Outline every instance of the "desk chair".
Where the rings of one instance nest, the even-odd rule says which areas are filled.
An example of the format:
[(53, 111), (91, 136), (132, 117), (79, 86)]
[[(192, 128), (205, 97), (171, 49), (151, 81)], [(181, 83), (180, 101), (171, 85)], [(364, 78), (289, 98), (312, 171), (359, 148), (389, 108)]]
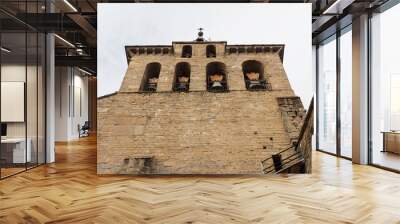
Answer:
[(89, 130), (90, 128), (89, 121), (85, 121), (84, 125), (81, 128), (79, 124), (78, 126), (79, 132), (79, 138), (84, 137), (90, 136), (89, 135)]

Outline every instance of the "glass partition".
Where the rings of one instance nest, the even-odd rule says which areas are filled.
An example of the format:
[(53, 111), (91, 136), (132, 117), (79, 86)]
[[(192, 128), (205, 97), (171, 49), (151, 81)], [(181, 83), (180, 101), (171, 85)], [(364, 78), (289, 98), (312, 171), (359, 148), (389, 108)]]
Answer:
[(27, 78), (26, 87), (26, 102), (27, 124), (27, 149), (29, 157), (27, 163), (28, 169), (37, 165), (37, 155), (38, 143), (37, 139), (38, 127), (38, 117), (37, 96), (38, 90), (37, 86), (38, 70), (38, 51), (37, 47), (38, 43), (38, 34), (35, 32), (27, 32), (27, 60), (26, 69), (27, 73), (26, 78)]
[(1, 176), (6, 177), (25, 170), (27, 160), (30, 161), (30, 150), (26, 151), (27, 146), (26, 135), (26, 101), (26, 79), (27, 71), (26, 62), (27, 58), (26, 45), (26, 32), (18, 33), (1, 33), (1, 45), (2, 49), (1, 56), (1, 125), (2, 132), (1, 137)]
[[(4, 178), (37, 166), (37, 165), (45, 163), (45, 96), (46, 92), (45, 77), (45, 67), (46, 53), (45, 51), (46, 39), (44, 34), (32, 27), (5, 14), (0, 11), (0, 45), (1, 49), (0, 66), (0, 82), (1, 102), (0, 109), (1, 133), (0, 156), (0, 179)], [(26, 1), (19, 1), (16, 9), (18, 13), (38, 13), (43, 12), (44, 1), (31, 1), (27, 3)], [(9, 3), (6, 5), (2, 2), (0, 6), (12, 7), (14, 3)]]
[(38, 48), (37, 81), (37, 116), (38, 114), (37, 121), (37, 127), (38, 131), (37, 136), (37, 161), (39, 165), (45, 163), (46, 158), (46, 154), (45, 147), (46, 147), (45, 140), (45, 123), (46, 125), (45, 116), (45, 110), (46, 112), (45, 106), (46, 106), (45, 102), (46, 96), (45, 97), (46, 91), (46, 83), (45, 85), (46, 78), (45, 74), (46, 56), (45, 47), (46, 43), (45, 34), (41, 33), (38, 33)]

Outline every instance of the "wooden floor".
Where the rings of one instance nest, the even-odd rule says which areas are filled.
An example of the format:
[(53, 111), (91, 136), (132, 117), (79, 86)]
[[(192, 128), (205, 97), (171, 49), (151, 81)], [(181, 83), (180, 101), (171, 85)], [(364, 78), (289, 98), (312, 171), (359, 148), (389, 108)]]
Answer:
[(400, 155), (398, 154), (393, 153), (389, 152), (382, 152), (378, 150), (375, 150), (373, 156), (373, 163), (381, 166), (386, 167), (397, 170), (400, 170)]
[(0, 223), (119, 223), (165, 223), (169, 224), (186, 223), (210, 223), (214, 224), (239, 223), (364, 223), (378, 224), (400, 223), (400, 175), (368, 166), (352, 165), (350, 161), (340, 159), (321, 153), (314, 152), (313, 168), (314, 172), (310, 175), (218, 177), (143, 177), (121, 176), (96, 176), (96, 143), (95, 138), (86, 138), (85, 140), (57, 145), (57, 163), (40, 167), (0, 181)]
[(1, 170), (1, 177), (5, 177), (21, 172), (25, 171), (26, 169), (25, 167), (21, 168), (20, 167), (16, 168), (11, 168), (7, 167), (7, 168), (2, 167)]

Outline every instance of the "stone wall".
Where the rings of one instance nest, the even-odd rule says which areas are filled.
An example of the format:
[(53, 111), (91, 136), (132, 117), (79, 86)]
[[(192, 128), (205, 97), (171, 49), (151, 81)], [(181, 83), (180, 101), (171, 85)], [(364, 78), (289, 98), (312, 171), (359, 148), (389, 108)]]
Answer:
[(151, 93), (147, 94), (133, 93), (119, 93), (99, 100), (98, 119), (98, 174), (128, 173), (124, 163), (128, 164), (129, 159), (141, 157), (153, 157), (153, 164), (152, 173), (163, 174), (261, 174), (261, 168), (260, 161), (286, 147), (290, 144), (290, 140), (283, 124), (276, 97), (282, 94), (289, 94), (281, 91), (271, 92), (232, 91), (228, 93), (191, 92), (187, 93)]
[(301, 153), (304, 159), (305, 167), (305, 173), (311, 173), (312, 169), (312, 138), (314, 131), (314, 99), (312, 99), (312, 100), (307, 111), (307, 112), (306, 116), (304, 120), (304, 124), (300, 132), (299, 139), (299, 143), (296, 149), (298, 151)]
[(290, 139), (292, 143), (296, 143), (298, 139), (303, 123), (303, 120), (305, 116), (305, 111), (302, 103), (300, 98), (296, 96), (294, 97), (281, 97), (277, 98), (279, 107), (281, 111), (284, 124), (285, 128), (289, 135)]

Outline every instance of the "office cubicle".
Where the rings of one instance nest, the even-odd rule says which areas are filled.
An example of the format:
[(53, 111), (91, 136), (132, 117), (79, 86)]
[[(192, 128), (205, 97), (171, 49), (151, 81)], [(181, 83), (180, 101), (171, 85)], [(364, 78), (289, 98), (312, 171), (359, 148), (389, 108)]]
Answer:
[[(0, 66), (0, 81), (1, 103), (0, 107), (1, 135), (2, 133), (0, 148), (0, 179), (4, 178), (37, 166), (41, 164), (45, 163), (45, 57), (46, 59), (45, 48), (46, 40), (44, 34), (29, 25), (17, 20), (1, 10), (0, 15), (1, 20), (13, 23), (11, 27), (6, 23), (0, 23), (0, 43), (1, 47)], [(30, 2), (24, 1), (17, 3), (22, 12), (37, 12), (42, 9), (41, 1)]]

